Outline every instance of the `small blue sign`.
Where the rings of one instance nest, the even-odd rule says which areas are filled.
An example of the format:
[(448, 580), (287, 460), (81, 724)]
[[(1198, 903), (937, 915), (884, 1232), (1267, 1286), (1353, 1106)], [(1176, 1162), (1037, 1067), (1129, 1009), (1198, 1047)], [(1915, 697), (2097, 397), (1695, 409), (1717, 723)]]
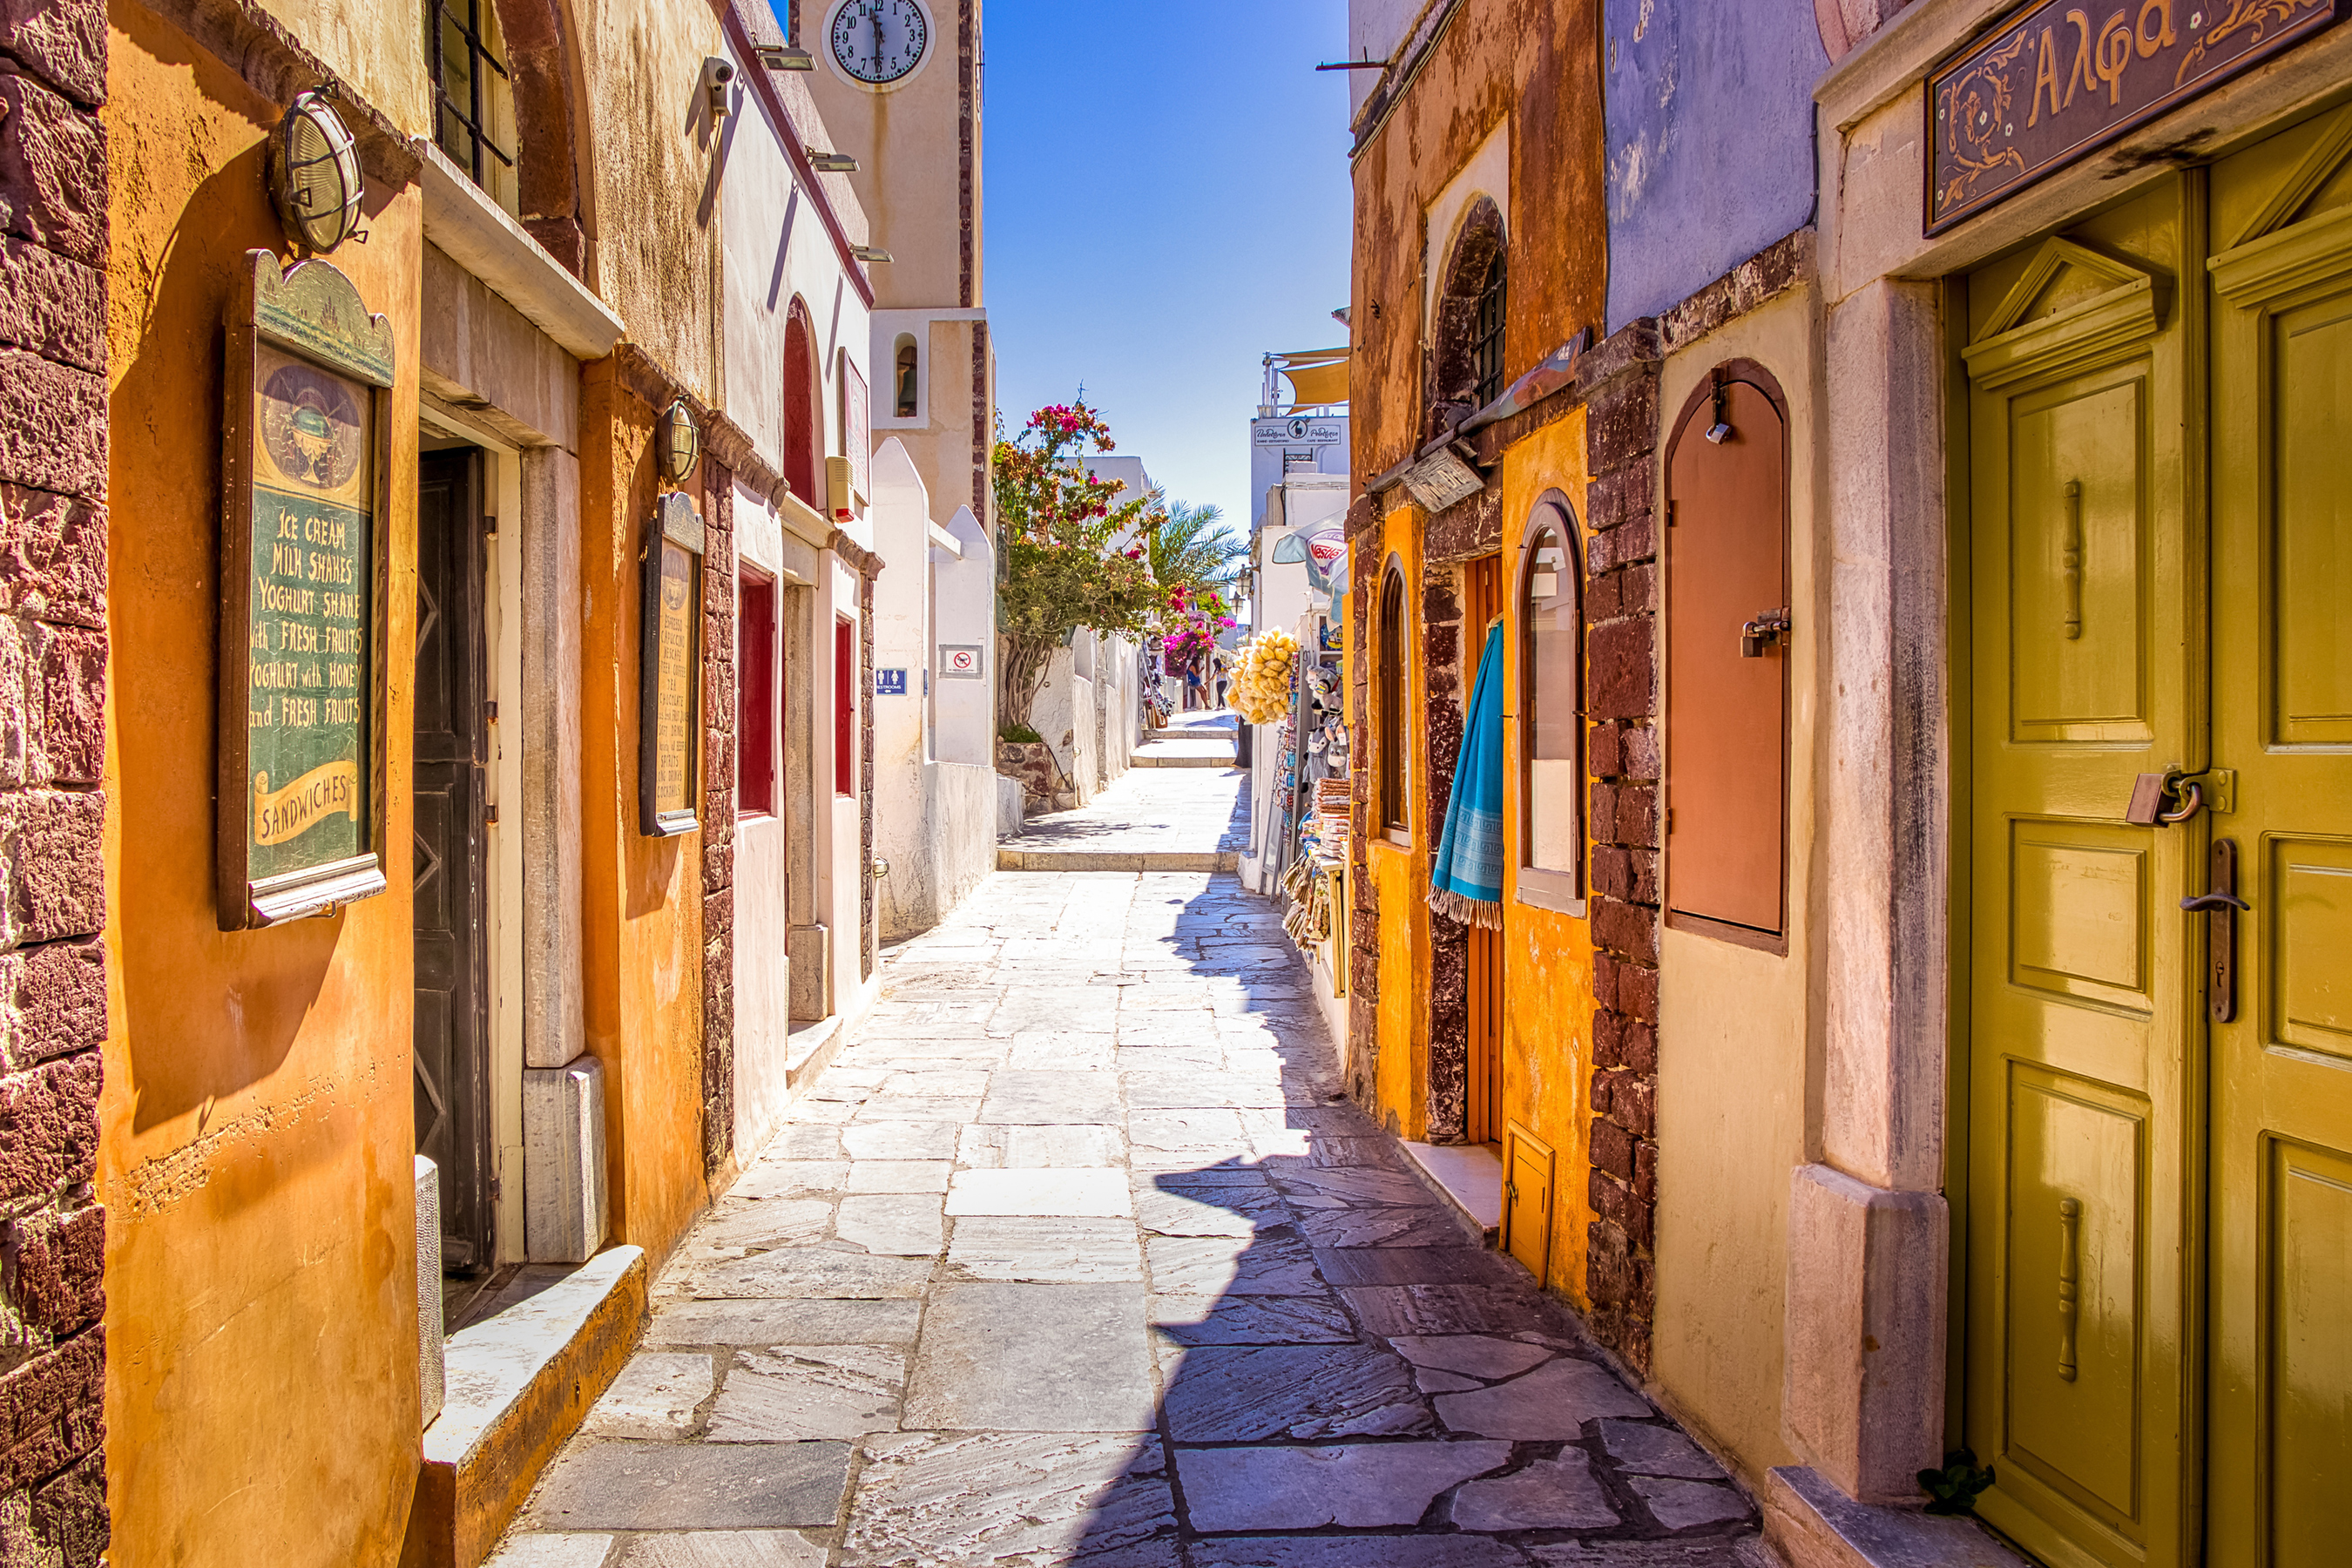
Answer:
[(908, 690), (907, 668), (877, 668), (875, 675), (875, 689), (877, 696), (906, 696)]

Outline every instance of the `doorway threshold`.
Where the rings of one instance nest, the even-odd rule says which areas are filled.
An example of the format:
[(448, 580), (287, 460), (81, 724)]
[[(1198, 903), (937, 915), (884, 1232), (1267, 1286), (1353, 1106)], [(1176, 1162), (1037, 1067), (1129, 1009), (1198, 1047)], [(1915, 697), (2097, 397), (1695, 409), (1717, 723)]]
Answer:
[(648, 1275), (642, 1248), (627, 1245), (612, 1247), (583, 1265), (523, 1265), (446, 1344), (446, 1403), (423, 1435), (423, 1459), (403, 1562), (425, 1568), (470, 1568), (482, 1561), (533, 1489), (541, 1471), (574, 1431), (626, 1360), (646, 1319)]
[(2029, 1562), (1974, 1518), (1929, 1516), (1920, 1507), (1866, 1505), (1846, 1496), (1836, 1485), (1809, 1467), (1776, 1467), (1768, 1473), (1763, 1500), (1766, 1539), (1793, 1568), (2029, 1568)]
[(1417, 1173), (1446, 1204), (1484, 1245), (1493, 1246), (1498, 1237), (1503, 1205), (1503, 1165), (1498, 1144), (1439, 1145), (1401, 1140), (1400, 1145)]

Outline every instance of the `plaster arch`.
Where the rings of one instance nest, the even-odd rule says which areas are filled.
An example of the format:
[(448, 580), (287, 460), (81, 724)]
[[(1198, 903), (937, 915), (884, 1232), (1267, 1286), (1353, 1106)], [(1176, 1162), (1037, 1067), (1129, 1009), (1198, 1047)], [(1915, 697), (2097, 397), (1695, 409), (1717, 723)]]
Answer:
[(1501, 209), (1494, 196), (1481, 192), (1469, 200), (1455, 226), (1433, 300), (1430, 342), (1429, 415), (1426, 437), (1442, 434), (1454, 407), (1469, 412), (1477, 378), (1472, 350), (1475, 336), (1477, 303), (1492, 267), (1507, 260), (1507, 233)]
[(569, 0), (492, 0), (505, 41), (517, 130), (518, 216), (525, 230), (571, 272), (593, 285), (586, 268), (594, 234), (593, 182), (583, 172), (593, 169), (593, 117), (583, 110), (588, 98)]

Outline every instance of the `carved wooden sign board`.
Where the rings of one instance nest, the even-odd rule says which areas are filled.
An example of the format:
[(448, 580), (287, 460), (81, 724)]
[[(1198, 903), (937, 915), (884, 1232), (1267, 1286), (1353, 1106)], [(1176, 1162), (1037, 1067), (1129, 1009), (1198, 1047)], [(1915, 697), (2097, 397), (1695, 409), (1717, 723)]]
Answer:
[(394, 340), (387, 318), (370, 313), (352, 279), (324, 259), (303, 260), (282, 271), (271, 251), (249, 250), (228, 325), (223, 494), (215, 904), (223, 931), (247, 930), (316, 914), (383, 891), (384, 561), (375, 523), (384, 510), (388, 468), (386, 397), (394, 384)]
[(642, 562), (639, 768), (641, 833), (647, 837), (669, 837), (694, 831), (698, 826), (702, 594), (703, 523), (686, 494), (672, 492), (662, 496), (647, 529)]
[(1927, 82), (1931, 143), (1924, 230), (1932, 237), (2332, 24), (2340, 0), (2072, 0), (2032, 5), (1930, 74)]

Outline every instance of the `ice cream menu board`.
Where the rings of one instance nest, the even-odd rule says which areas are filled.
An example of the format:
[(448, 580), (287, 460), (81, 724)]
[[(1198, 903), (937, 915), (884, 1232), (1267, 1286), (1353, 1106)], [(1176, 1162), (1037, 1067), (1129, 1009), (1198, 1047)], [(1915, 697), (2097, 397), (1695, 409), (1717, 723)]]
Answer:
[(698, 827), (697, 797), (700, 785), (698, 760), (703, 526), (688, 496), (674, 492), (663, 496), (647, 527), (643, 559), (643, 595), (641, 610), (640, 794), (641, 832), (647, 837), (673, 837)]
[(383, 477), (382, 395), (394, 380), (390, 323), (368, 311), (351, 279), (323, 260), (302, 261), (282, 274), (270, 252), (253, 251), (230, 330), (223, 531), (218, 900), (222, 929), (244, 929), (324, 912), (386, 887), (379, 852), (379, 568), (376, 534)]

